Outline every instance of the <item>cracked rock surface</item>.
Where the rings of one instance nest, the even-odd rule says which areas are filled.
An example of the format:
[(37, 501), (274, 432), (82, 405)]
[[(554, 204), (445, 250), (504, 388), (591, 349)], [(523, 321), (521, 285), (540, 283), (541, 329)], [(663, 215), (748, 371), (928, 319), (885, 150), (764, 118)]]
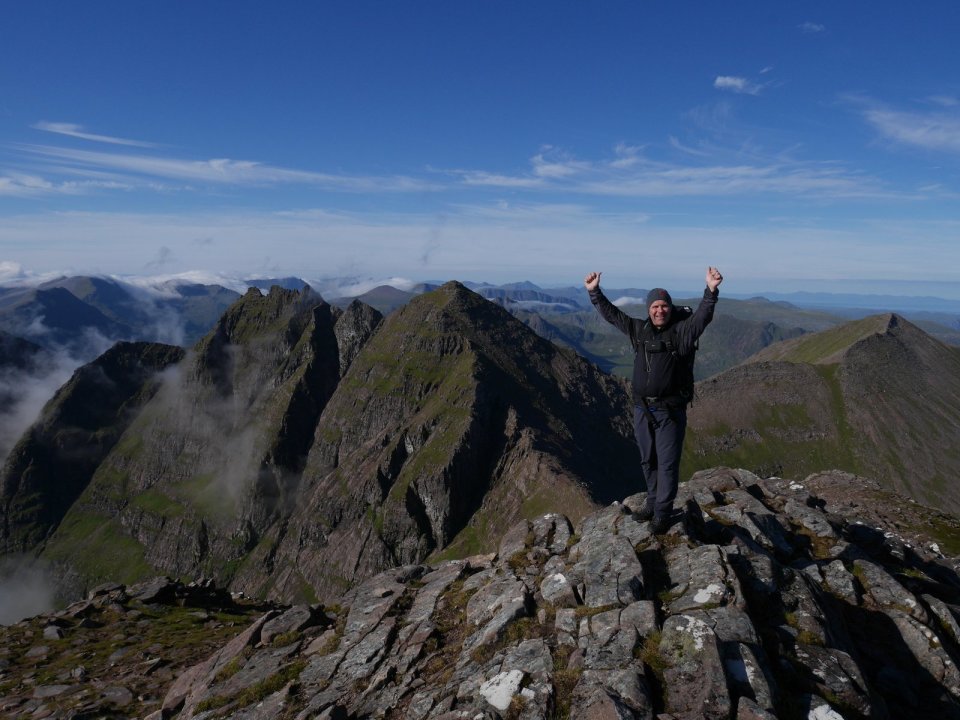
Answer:
[[(414, 564), (388, 570), (352, 588), (337, 604), (271, 608), (194, 665), (173, 673), (165, 693), (149, 708), (121, 688), (101, 690), (102, 704), (117, 712), (103, 717), (294, 719), (345, 719), (647, 718), (660, 720), (706, 718), (960, 718), (960, 643), (960, 582), (956, 561), (925, 544), (837, 511), (803, 483), (757, 477), (746, 471), (720, 468), (698, 473), (679, 489), (679, 517), (665, 534), (656, 535), (632, 513), (644, 506), (645, 495), (637, 494), (586, 517), (576, 528), (558, 513), (520, 523), (504, 536), (498, 553), (435, 564)], [(62, 702), (90, 679), (68, 673), (36, 687), (15, 709)], [(30, 644), (17, 646), (37, 667), (54, 653), (55, 633), (35, 632)], [(15, 661), (7, 650), (0, 661), (1, 684)]]

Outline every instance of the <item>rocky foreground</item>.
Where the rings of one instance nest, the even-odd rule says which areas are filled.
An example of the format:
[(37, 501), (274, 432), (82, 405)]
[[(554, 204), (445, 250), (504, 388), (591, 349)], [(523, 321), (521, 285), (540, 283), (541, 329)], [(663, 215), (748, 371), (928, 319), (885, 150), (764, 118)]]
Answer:
[[(150, 597), (171, 582), (105, 590), (87, 603), (3, 630), (0, 671), (0, 711), (7, 717), (122, 718), (409, 718), (661, 718), (960, 718), (960, 578), (956, 561), (945, 557), (917, 522), (933, 527), (956, 522), (905, 502), (880, 510), (872, 493), (869, 508), (853, 499), (864, 480), (840, 474), (821, 474), (804, 482), (759, 478), (743, 470), (716, 469), (699, 473), (681, 487), (678, 518), (666, 535), (655, 536), (632, 516), (645, 497), (638, 494), (589, 516), (575, 530), (562, 515), (549, 515), (517, 525), (503, 538), (497, 554), (430, 565), (410, 565), (377, 575), (349, 591), (338, 605), (261, 608), (252, 624), (250, 611), (193, 611), (208, 645), (188, 653), (155, 638), (150, 652), (137, 637), (189, 604), (185, 592)], [(99, 666), (101, 676), (81, 668), (84, 621), (98, 607), (140, 630), (117, 632), (104, 625), (98, 639), (113, 646), (114, 658)], [(845, 487), (847, 491), (825, 503), (809, 487)], [(161, 679), (148, 686), (136, 682), (153, 674)], [(868, 524), (880, 517), (890, 517), (890, 526)]]

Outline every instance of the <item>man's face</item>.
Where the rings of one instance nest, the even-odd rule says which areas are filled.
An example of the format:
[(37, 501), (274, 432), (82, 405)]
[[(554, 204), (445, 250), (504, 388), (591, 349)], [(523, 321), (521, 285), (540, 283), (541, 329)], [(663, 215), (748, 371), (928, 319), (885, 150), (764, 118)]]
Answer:
[(664, 327), (669, 321), (671, 311), (671, 307), (666, 301), (660, 300), (655, 300), (649, 307), (648, 311), (651, 322), (656, 328)]

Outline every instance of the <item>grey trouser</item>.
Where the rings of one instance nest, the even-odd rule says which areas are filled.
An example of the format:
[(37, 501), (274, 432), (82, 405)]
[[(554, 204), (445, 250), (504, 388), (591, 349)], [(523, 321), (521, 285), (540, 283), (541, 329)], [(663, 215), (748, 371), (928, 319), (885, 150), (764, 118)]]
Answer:
[(656, 428), (651, 426), (642, 406), (636, 406), (634, 410), (634, 428), (635, 436), (641, 455), (641, 467), (648, 495), (646, 504), (653, 509), (656, 516), (670, 516), (678, 488), (681, 455), (687, 422), (685, 406), (669, 409), (662, 407), (650, 407), (650, 412), (658, 424)]

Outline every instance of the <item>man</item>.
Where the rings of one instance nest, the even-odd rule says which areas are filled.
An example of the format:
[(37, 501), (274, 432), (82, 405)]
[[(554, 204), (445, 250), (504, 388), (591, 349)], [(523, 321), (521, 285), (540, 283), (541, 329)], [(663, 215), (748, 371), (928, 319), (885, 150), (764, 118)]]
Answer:
[(652, 530), (659, 535), (668, 529), (678, 487), (680, 459), (687, 421), (686, 407), (692, 399), (693, 387), (692, 363), (697, 340), (712, 320), (722, 276), (715, 267), (707, 267), (705, 294), (693, 314), (682, 313), (674, 307), (669, 292), (659, 287), (647, 294), (648, 320), (632, 318), (611, 303), (600, 290), (600, 272), (589, 272), (584, 281), (592, 302), (603, 318), (628, 335), (635, 352), (633, 376), (634, 432), (641, 454), (641, 467), (647, 487), (646, 505), (636, 516), (640, 522), (653, 519)]

